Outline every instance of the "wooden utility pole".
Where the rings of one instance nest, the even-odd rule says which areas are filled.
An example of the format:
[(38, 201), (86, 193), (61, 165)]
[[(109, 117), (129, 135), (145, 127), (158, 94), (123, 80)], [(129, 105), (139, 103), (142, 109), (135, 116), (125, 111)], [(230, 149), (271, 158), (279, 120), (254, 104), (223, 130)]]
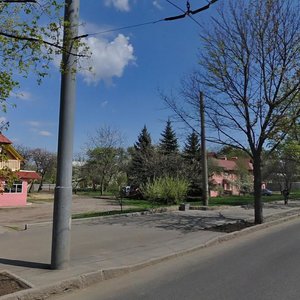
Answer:
[(209, 200), (208, 177), (207, 159), (206, 148), (205, 125), (205, 114), (204, 97), (203, 92), (200, 92), (199, 97), (200, 118), (201, 128), (201, 152), (202, 172), (202, 198), (203, 204), (204, 206), (208, 206)]

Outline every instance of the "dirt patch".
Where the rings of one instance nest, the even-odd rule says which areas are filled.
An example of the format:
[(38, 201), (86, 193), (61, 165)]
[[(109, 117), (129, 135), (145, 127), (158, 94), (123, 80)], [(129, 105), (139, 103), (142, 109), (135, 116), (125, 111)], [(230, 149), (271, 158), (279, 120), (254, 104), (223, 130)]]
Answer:
[(248, 227), (254, 226), (255, 224), (250, 222), (244, 221), (239, 221), (235, 223), (228, 223), (220, 225), (215, 226), (207, 229), (205, 230), (212, 231), (229, 233), (236, 231), (239, 231)]
[[(51, 194), (42, 193), (40, 199), (38, 194), (32, 194), (31, 197), (35, 197), (37, 198), (28, 201), (29, 205), (25, 207), (20, 207), (0, 208), (0, 226), (19, 226), (20, 228), (24, 228), (24, 224), (30, 224), (34, 223), (47, 222), (52, 220), (53, 216), (53, 200), (48, 200)], [(73, 195), (72, 206), (72, 214), (76, 214), (88, 212), (108, 211), (113, 210), (120, 210), (120, 207), (116, 201), (105, 199), (100, 199)], [(129, 207), (124, 207), (124, 209)]]
[(4, 295), (10, 294), (16, 292), (26, 289), (30, 288), (30, 286), (29, 286), (20, 280), (16, 278), (10, 274), (5, 272), (1, 272), (0, 275), (0, 297)]

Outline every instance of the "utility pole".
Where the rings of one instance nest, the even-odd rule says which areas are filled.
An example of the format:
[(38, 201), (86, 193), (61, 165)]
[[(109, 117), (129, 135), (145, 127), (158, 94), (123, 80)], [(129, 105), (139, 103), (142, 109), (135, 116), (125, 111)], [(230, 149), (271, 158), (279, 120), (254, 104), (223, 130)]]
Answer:
[(203, 204), (204, 206), (208, 206), (209, 199), (208, 178), (207, 158), (206, 149), (205, 125), (205, 114), (204, 97), (203, 92), (200, 92), (199, 97), (200, 118), (201, 128), (201, 152), (202, 172), (202, 198)]
[(74, 46), (74, 38), (78, 36), (79, 4), (79, 0), (65, 0), (64, 29), (63, 51), (62, 60), (60, 106), (58, 144), (57, 172), (54, 202), (53, 221), (52, 242), (51, 269), (63, 269), (68, 267), (70, 258), (71, 226), (72, 185), (72, 170), (73, 148), (74, 121), (76, 90), (76, 74), (77, 60), (76, 56), (77, 50)]

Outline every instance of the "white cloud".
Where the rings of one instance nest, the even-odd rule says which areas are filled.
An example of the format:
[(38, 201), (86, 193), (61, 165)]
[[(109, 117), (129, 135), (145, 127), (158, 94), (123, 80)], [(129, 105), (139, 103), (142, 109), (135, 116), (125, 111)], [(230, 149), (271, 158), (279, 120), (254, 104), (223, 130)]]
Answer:
[[(123, 73), (126, 66), (135, 61), (134, 50), (133, 46), (129, 42), (129, 38), (123, 35), (124, 34), (119, 34), (116, 38), (111, 41), (106, 40), (108, 39), (91, 37), (85, 39), (86, 44), (87, 44), (91, 53), (91, 57), (81, 63), (82, 68), (78, 72), (84, 77), (84, 81), (89, 84), (96, 84), (102, 80), (108, 82), (114, 77), (121, 77)], [(91, 71), (87, 70), (91, 66)]]
[(163, 8), (161, 5), (159, 0), (154, 0), (153, 3), (154, 7), (155, 7), (160, 10), (164, 9)]
[(52, 136), (51, 132), (47, 131), (39, 131), (38, 134), (42, 136)]
[(8, 121), (7, 120), (5, 117), (0, 117), (0, 123), (4, 123)]
[(107, 106), (108, 105), (108, 101), (106, 100), (101, 102), (101, 107), (103, 107), (103, 108)]
[[(130, 44), (129, 38), (122, 34), (118, 34), (117, 36), (112, 36), (110, 32), (105, 35), (97, 35), (81, 39), (89, 49), (90, 57), (86, 58), (80, 58), (78, 66), (78, 72), (87, 84), (96, 84), (101, 81), (109, 83), (112, 81), (113, 77), (121, 77), (123, 74), (126, 67), (135, 62), (136, 58), (134, 55), (134, 48), (132, 44)], [(108, 26), (100, 28), (96, 24), (81, 22), (85, 27), (79, 26), (79, 35), (83, 35), (87, 33), (91, 33), (105, 31), (112, 28)], [(61, 55), (55, 55), (53, 62), (58, 69), (60, 67), (61, 59)]]
[(33, 127), (37, 127), (41, 126), (40, 122), (36, 121), (28, 121), (28, 124)]
[(24, 91), (23, 91), (16, 93), (12, 93), (12, 96), (18, 99), (23, 100), (30, 100), (32, 98), (32, 94), (28, 92)]
[(121, 11), (129, 12), (128, 11), (130, 10), (129, 1), (130, 0), (105, 0), (105, 5), (108, 6), (112, 6)]

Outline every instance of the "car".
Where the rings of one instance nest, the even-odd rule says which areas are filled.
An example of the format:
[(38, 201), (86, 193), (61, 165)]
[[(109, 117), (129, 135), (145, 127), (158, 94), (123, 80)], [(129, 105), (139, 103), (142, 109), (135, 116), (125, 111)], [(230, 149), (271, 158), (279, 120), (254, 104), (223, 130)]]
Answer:
[(272, 195), (272, 191), (268, 189), (262, 189), (261, 192), (262, 195), (265, 196), (271, 196)]

